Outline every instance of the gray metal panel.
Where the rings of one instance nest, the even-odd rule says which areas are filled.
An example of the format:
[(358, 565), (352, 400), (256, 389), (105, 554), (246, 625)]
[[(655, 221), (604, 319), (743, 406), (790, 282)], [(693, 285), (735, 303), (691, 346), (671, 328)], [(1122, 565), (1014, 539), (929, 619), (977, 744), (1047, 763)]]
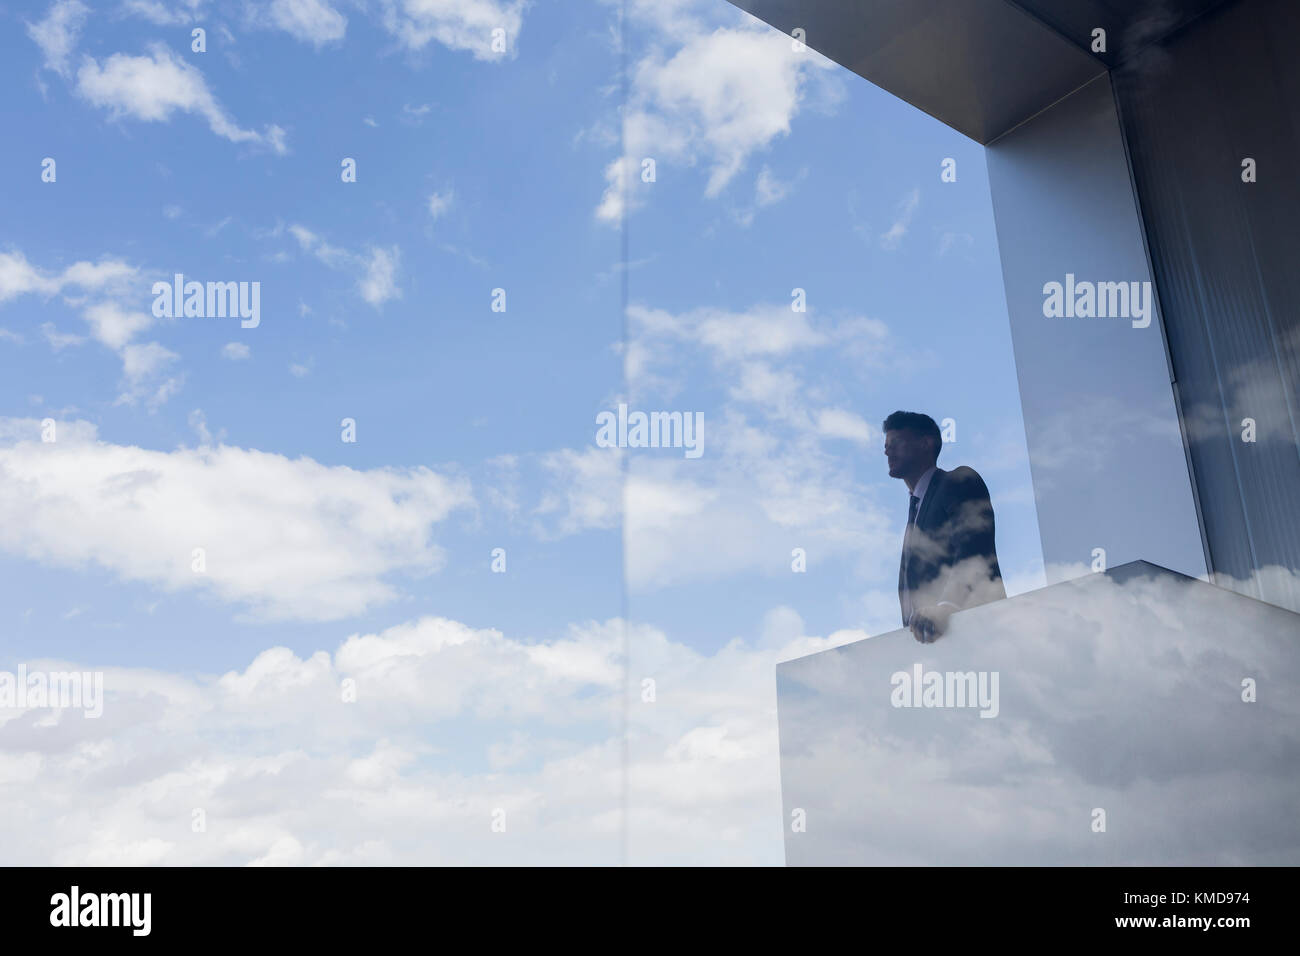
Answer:
[[(1289, 0), (1249, 0), (1210, 14), (1114, 73), (1115, 81), (1162, 304), (1213, 565), (1217, 573), (1242, 580), (1242, 591), (1300, 611), (1300, 590), (1292, 573), (1251, 575), (1270, 566), (1300, 573), (1300, 311), (1300, 183), (1295, 176), (1295, 157), (1300, 154), (1300, 70), (1293, 46), (1300, 33), (1300, 6)], [(1241, 162), (1247, 155), (1258, 161), (1258, 183), (1242, 183)], [(1241, 421), (1248, 417), (1257, 421), (1258, 441), (1243, 442)]]
[(1066, 39), (1091, 52), (1093, 30), (1100, 27), (1106, 31), (1107, 50), (1095, 55), (1109, 66), (1116, 65), (1148, 45), (1166, 36), (1212, 8), (1234, 0), (1008, 0), (1024, 9), (1061, 33)]
[(1103, 72), (1104, 65), (1019, 8), (1001, 0), (872, 0), (864, 3), (845, 0), (731, 0), (737, 6), (785, 33), (802, 26), (810, 47), (981, 143), (986, 143)]
[(1029, 456), (1049, 583), (1091, 568), (1093, 549), (1102, 548), (1111, 566), (1142, 558), (1194, 577), (1207, 574), (1207, 565), (1158, 315), (1144, 328), (1133, 327), (1133, 318), (1073, 318), (1044, 316), (1044, 285), (1073, 275), (1079, 282), (1150, 282), (1151, 278), (1109, 79), (1103, 76), (987, 148), (987, 161)]
[[(905, 631), (892, 632), (778, 665), (777, 682), (786, 861), (792, 865), (1300, 865), (1300, 619), (1296, 614), (1141, 562), (957, 613), (945, 638), (921, 646)], [(972, 674), (987, 692), (982, 701), (948, 696), (948, 675)], [(904, 697), (919, 665), (923, 687), (932, 673), (944, 676), (942, 696)], [(1255, 682), (1256, 702), (1243, 700), (1245, 678)]]

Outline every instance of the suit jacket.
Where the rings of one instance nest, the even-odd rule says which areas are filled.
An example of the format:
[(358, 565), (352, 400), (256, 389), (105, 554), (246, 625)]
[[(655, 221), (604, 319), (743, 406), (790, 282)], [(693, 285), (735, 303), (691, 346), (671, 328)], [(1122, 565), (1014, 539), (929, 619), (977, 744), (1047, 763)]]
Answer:
[(988, 489), (976, 470), (963, 466), (950, 471), (937, 469), (931, 478), (900, 561), (899, 584), (900, 612), (905, 590), (911, 590), (913, 610), (945, 602), (953, 603), (959, 610), (1006, 597), (996, 553), (994, 515)]

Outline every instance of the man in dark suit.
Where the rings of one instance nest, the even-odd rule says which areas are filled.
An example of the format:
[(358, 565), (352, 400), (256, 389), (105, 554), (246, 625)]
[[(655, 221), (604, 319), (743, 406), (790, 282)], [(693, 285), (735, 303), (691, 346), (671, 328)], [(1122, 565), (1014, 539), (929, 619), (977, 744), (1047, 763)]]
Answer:
[(932, 642), (945, 632), (949, 617), (954, 611), (1006, 597), (996, 554), (994, 516), (988, 489), (978, 473), (965, 465), (948, 472), (936, 466), (942, 439), (937, 423), (928, 415), (896, 410), (884, 422), (885, 450), (890, 476), (904, 480), (910, 493), (908, 523), (901, 557), (898, 589), (903, 622), (921, 643)]

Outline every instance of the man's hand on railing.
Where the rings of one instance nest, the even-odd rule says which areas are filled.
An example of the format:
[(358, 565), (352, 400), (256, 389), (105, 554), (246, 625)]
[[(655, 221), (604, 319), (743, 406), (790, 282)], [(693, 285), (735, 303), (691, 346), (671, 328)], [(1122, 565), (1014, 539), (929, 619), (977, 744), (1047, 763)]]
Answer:
[(956, 610), (954, 605), (946, 603), (920, 608), (912, 616), (909, 626), (916, 640), (921, 643), (932, 643), (945, 633), (950, 615)]

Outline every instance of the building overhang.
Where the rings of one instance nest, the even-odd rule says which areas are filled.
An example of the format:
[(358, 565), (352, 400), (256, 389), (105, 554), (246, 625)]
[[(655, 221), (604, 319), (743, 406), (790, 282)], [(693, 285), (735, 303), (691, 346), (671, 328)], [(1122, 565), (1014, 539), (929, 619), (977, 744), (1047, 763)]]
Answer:
[[(801, 28), (806, 45), (969, 137), (986, 145), (1096, 78), (1120, 61), (1226, 0), (881, 0), (730, 0), (734, 5), (787, 34)], [(1093, 53), (1093, 29), (1106, 30), (1106, 51)]]

